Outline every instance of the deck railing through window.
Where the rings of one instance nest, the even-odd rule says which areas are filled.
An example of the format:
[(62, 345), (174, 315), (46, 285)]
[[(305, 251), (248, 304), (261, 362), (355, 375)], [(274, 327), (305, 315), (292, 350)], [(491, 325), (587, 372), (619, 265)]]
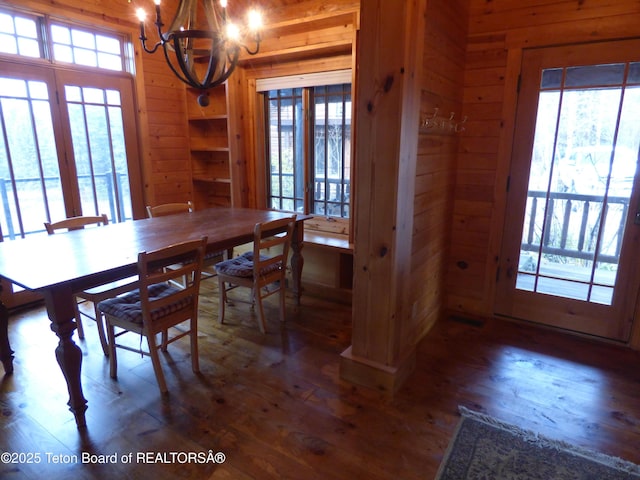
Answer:
[[(609, 196), (576, 194), (572, 193), (549, 193), (548, 205), (545, 212), (546, 191), (528, 191), (527, 214), (521, 247), (523, 251), (539, 252), (548, 257), (556, 256), (614, 264), (618, 264), (624, 228), (629, 206), (629, 198)], [(601, 220), (605, 227), (603, 235), (599, 242), (596, 237)], [(540, 237), (545, 238), (544, 245), (540, 245)], [(541, 235), (543, 227), (546, 235)]]
[[(44, 221), (49, 220), (56, 221), (60, 219), (46, 219), (40, 195), (31, 202), (24, 199), (29, 197), (22, 195), (17, 209), (15, 205), (12, 187), (12, 180), (7, 178), (0, 178), (0, 199), (2, 203), (2, 211), (0, 215), (2, 222), (2, 234), (4, 238), (13, 240), (26, 235), (44, 232)], [(132, 219), (132, 212), (125, 209), (128, 202), (123, 201), (125, 196), (129, 195), (128, 175), (110, 172), (106, 172), (102, 175), (94, 174), (99, 197), (96, 212), (84, 212), (84, 214), (90, 215), (106, 213), (111, 223), (116, 223)], [(15, 179), (15, 188), (21, 191), (27, 190), (31, 184), (36, 189), (40, 189), (42, 182), (59, 181), (58, 177), (44, 177), (43, 179), (37, 178), (27, 178)], [(19, 219), (29, 215), (33, 216), (42, 215), (42, 229), (23, 229)], [(85, 181), (91, 182), (91, 175), (78, 175), (78, 180), (81, 184)], [(118, 185), (114, 185), (114, 178)]]
[[(350, 199), (350, 179), (326, 178), (317, 176), (313, 178), (313, 192), (315, 192), (315, 200), (321, 201), (327, 205), (327, 211), (322, 213), (328, 216), (339, 216), (342, 211), (346, 209), (348, 215), (348, 206)], [(294, 180), (294, 174), (289, 173), (285, 173), (280, 175), (283, 184), (292, 184)], [(282, 198), (291, 200), (291, 206), (293, 203), (293, 198), (284, 197)], [(302, 210), (297, 211), (302, 212)]]
[(315, 213), (322, 213), (323, 215), (337, 217), (349, 217), (350, 193), (350, 180), (347, 178), (325, 178), (316, 176), (314, 179), (314, 199), (317, 203)]

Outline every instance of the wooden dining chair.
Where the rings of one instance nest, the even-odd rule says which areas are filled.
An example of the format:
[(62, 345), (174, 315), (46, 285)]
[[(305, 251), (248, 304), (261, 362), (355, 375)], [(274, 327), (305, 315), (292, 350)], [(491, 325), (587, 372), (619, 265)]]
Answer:
[[(189, 213), (193, 212), (193, 203), (190, 201), (179, 203), (180, 202), (161, 204), (154, 206), (147, 206), (146, 209), (149, 218), (179, 214), (184, 213)], [(202, 279), (214, 278), (216, 276), (214, 268), (215, 264), (223, 260), (232, 256), (233, 248), (226, 252), (220, 251), (206, 253), (203, 263)]]
[[(254, 228), (254, 237), (252, 250), (234, 258), (226, 260), (215, 265), (215, 269), (217, 273), (220, 296), (219, 305), (219, 322), (224, 323), (225, 307), (227, 300), (227, 292), (239, 286), (251, 288), (252, 292), (252, 305), (258, 304), (258, 317), (259, 327), (262, 333), (266, 333), (266, 325), (263, 306), (263, 299), (278, 292), (280, 293), (280, 321), (285, 322), (286, 267), (291, 239), (296, 219), (295, 215), (285, 218), (256, 224)], [(281, 230), (285, 228), (284, 233), (273, 235), (275, 231)]]
[[(110, 352), (110, 377), (117, 379), (117, 360), (116, 349), (119, 348), (150, 356), (160, 392), (164, 395), (168, 390), (157, 350), (167, 351), (167, 345), (187, 335), (190, 339), (192, 369), (195, 374), (199, 371), (197, 328), (199, 291), (201, 269), (207, 242), (206, 237), (200, 240), (180, 242), (151, 252), (139, 252), (137, 264), (139, 288), (129, 293), (101, 302), (97, 305), (105, 316)], [(119, 338), (127, 333), (135, 333), (146, 338), (148, 350), (143, 350), (142, 345), (138, 348), (122, 342)], [(170, 337), (170, 328), (189, 321), (188, 329), (182, 326), (174, 335)], [(188, 280), (182, 288), (174, 285), (173, 280), (184, 276)], [(180, 268), (164, 268), (170, 265), (180, 265)], [(157, 343), (157, 334), (161, 334), (161, 343)]]
[[(78, 301), (74, 303), (75, 315), (79, 339), (85, 339), (82, 317), (83, 315), (95, 321), (97, 326), (98, 333), (103, 352), (108, 357), (109, 351), (103, 323), (102, 315), (97, 306), (100, 301), (113, 297), (132, 290), (137, 287), (137, 277), (129, 277), (124, 279), (112, 282), (75, 293), (75, 296)], [(88, 226), (95, 226), (108, 225), (108, 216), (104, 214), (97, 216), (78, 216), (65, 219), (54, 223), (46, 222), (44, 224), (46, 230), (49, 235), (62, 232), (83, 229)], [(81, 310), (78, 305), (86, 302), (91, 302), (93, 306), (93, 316)]]
[(191, 201), (179, 203), (170, 203), (162, 204), (154, 206), (146, 206), (147, 213), (149, 218), (156, 217), (164, 216), (182, 213), (191, 213), (193, 210), (193, 205)]

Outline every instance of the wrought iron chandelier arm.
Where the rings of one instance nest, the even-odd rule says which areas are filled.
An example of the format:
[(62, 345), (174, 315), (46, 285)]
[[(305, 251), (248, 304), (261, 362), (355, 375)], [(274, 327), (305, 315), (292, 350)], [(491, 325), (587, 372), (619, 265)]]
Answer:
[(215, 86), (221, 84), (228, 79), (235, 69), (238, 61), (239, 55), (239, 51), (237, 48), (233, 53), (228, 55), (228, 59), (229, 65), (224, 73), (221, 74), (220, 77), (213, 82), (212, 86)]
[(138, 11), (138, 15), (140, 22), (140, 33), (139, 38), (144, 51), (148, 53), (152, 54), (156, 52), (160, 46), (164, 45), (165, 41), (165, 38), (162, 32), (162, 28), (164, 25), (161, 20), (159, 4), (156, 4), (156, 20), (154, 23), (156, 27), (159, 40), (152, 48), (147, 47), (147, 42), (148, 38), (146, 35), (145, 28), (144, 24), (146, 15), (145, 16), (144, 10), (140, 9)]
[(250, 49), (247, 45), (243, 44), (241, 45), (246, 51), (249, 55), (254, 55), (258, 53), (259, 51), (260, 43), (261, 39), (259, 34), (256, 34), (255, 42), (256, 44), (254, 49)]
[(146, 43), (147, 37), (141, 36), (140, 35), (141, 44), (144, 51), (151, 54), (155, 53), (158, 49), (159, 47), (163, 45), (162, 41), (157, 42), (153, 47), (152, 49), (148, 48)]
[[(166, 41), (162, 43), (164, 56), (167, 64), (178, 79), (187, 84), (195, 88), (204, 88), (203, 86), (185, 75), (183, 71), (176, 68), (174, 65), (170, 54), (174, 52), (169, 51), (169, 45)], [(184, 65), (184, 61), (180, 61), (180, 56), (175, 57), (179, 60), (181, 69), (182, 69)]]

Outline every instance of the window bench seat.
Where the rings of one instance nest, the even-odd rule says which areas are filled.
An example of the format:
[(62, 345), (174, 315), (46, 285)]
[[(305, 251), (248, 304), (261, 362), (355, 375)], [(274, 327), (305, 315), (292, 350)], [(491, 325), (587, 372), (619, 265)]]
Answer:
[[(304, 233), (304, 246), (302, 253), (304, 264), (302, 271), (302, 287), (305, 294), (331, 299), (341, 303), (350, 304), (353, 284), (353, 244), (348, 242), (348, 235), (337, 233), (314, 230), (305, 228)], [(236, 255), (249, 249), (248, 244), (233, 249)]]
[(349, 242), (348, 235), (305, 229), (304, 234), (304, 248), (302, 253), (305, 262), (302, 272), (303, 289), (308, 293), (328, 298), (344, 303), (350, 303), (353, 280), (353, 244)]

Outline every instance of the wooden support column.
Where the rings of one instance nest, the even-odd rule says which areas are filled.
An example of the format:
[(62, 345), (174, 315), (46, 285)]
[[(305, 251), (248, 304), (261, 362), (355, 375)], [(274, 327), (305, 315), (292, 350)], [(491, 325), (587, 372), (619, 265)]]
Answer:
[(341, 376), (346, 380), (385, 391), (393, 394), (415, 367), (415, 340), (403, 334), (403, 328), (408, 324), (412, 310), (409, 302), (416, 161), (420, 111), (420, 77), (424, 40), (426, 0), (399, 2), (395, 0), (362, 0), (361, 5), (361, 27), (358, 41), (356, 93), (357, 97), (356, 150), (355, 236), (352, 346), (343, 352), (341, 359)]

